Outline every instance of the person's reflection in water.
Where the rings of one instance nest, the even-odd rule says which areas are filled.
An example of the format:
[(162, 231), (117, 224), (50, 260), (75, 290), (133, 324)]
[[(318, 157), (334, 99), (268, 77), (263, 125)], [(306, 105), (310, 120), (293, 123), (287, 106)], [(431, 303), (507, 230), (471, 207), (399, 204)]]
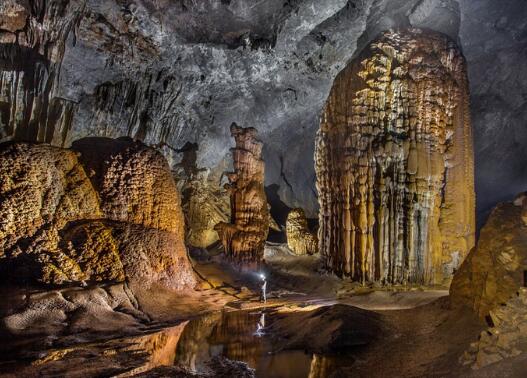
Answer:
[(263, 312), (262, 311), (261, 316), (257, 325), (257, 328), (255, 334), (256, 336), (260, 337), (264, 335), (265, 321), (265, 313)]

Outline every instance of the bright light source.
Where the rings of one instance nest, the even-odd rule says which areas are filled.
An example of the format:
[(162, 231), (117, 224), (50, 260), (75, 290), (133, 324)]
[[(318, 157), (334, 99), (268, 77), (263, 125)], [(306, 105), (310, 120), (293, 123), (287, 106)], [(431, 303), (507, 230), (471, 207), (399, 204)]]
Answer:
[(262, 273), (260, 273), (260, 278), (263, 280), (266, 278), (264, 274)]

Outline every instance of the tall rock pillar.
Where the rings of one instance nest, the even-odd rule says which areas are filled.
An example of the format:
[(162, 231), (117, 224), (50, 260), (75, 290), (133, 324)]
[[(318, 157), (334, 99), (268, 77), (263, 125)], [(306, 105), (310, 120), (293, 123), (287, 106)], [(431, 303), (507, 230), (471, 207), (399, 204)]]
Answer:
[(229, 183), (225, 188), (230, 192), (231, 210), (231, 223), (220, 222), (215, 228), (221, 240), (228, 258), (234, 262), (246, 268), (257, 268), (263, 258), (264, 247), (268, 234), (270, 219), (268, 206), (264, 188), (264, 162), (261, 157), (261, 153), (263, 144), (257, 138), (257, 130), (253, 128), (242, 128), (233, 123), (230, 128), (231, 134), (235, 138), (236, 147), (232, 148), (234, 172), (228, 172)]
[(469, 113), (469, 97), (465, 61), (457, 45), (445, 36), (434, 32), (412, 29), (384, 32), (337, 76), (323, 112), (317, 138), (315, 159), (320, 208), (320, 249), (328, 269), (361, 282), (379, 282), (383, 284), (401, 284), (448, 285), (453, 273), (473, 246), (475, 229), (472, 137)]

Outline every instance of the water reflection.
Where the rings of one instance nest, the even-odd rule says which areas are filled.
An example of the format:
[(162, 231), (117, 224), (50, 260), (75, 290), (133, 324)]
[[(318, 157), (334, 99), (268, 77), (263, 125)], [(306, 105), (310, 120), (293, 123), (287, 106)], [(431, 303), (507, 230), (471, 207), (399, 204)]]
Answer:
[(256, 336), (260, 337), (264, 336), (265, 322), (265, 311), (264, 313), (262, 310), (260, 319), (257, 325), (257, 328), (255, 334)]
[[(275, 333), (277, 319), (287, 319), (289, 314), (257, 311), (234, 311), (236, 312), (212, 313), (179, 325), (147, 334), (82, 345), (62, 350), (53, 350), (33, 362), (31, 366), (38, 366), (38, 372), (42, 375), (64, 376), (78, 365), (81, 359), (85, 376), (128, 376), (141, 373), (160, 366), (176, 365), (200, 373), (210, 372), (210, 361), (216, 357), (222, 357), (235, 361), (242, 361), (255, 370), (257, 377), (290, 378), (318, 378), (327, 377), (340, 367), (349, 365), (352, 360), (350, 356), (336, 357), (316, 355), (300, 350), (285, 350), (281, 348), (289, 336)], [(33, 367), (28, 366), (25, 372), (18, 366), (19, 376), (34, 376)]]
[(176, 362), (181, 364), (197, 372), (203, 371), (204, 363), (216, 356), (222, 356), (233, 360), (246, 362), (250, 367), (255, 369), (258, 377), (306, 378), (310, 376), (310, 371), (312, 356), (301, 351), (275, 351), (269, 335), (264, 332), (266, 324), (266, 316), (272, 319), (272, 315), (261, 312), (238, 311), (217, 315), (215, 321), (207, 321), (202, 318), (190, 323), (183, 333), (177, 348)]

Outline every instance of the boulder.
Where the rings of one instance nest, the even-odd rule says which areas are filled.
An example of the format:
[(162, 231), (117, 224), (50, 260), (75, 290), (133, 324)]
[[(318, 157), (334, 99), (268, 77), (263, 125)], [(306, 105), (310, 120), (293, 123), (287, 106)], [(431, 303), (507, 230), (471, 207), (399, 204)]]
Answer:
[(126, 279), (147, 288), (154, 283), (176, 290), (192, 287), (197, 282), (187, 257), (184, 242), (184, 223), (178, 191), (165, 158), (154, 149), (127, 139), (88, 138), (75, 143), (73, 151), (42, 144), (16, 143), (0, 145), (0, 267), (6, 280), (17, 282), (37, 282), (56, 285), (86, 282), (121, 282)]
[(471, 251), (454, 276), (450, 289), (451, 302), (455, 305), (462, 305), (469, 306), (482, 317), (488, 315), (490, 311), (497, 308), (508, 301), (524, 283), (524, 275), (527, 270), (527, 228), (522, 220), (523, 204), (523, 199), (520, 205), (516, 205), (519, 201), (498, 204), (493, 210), (481, 231), (477, 246)]

